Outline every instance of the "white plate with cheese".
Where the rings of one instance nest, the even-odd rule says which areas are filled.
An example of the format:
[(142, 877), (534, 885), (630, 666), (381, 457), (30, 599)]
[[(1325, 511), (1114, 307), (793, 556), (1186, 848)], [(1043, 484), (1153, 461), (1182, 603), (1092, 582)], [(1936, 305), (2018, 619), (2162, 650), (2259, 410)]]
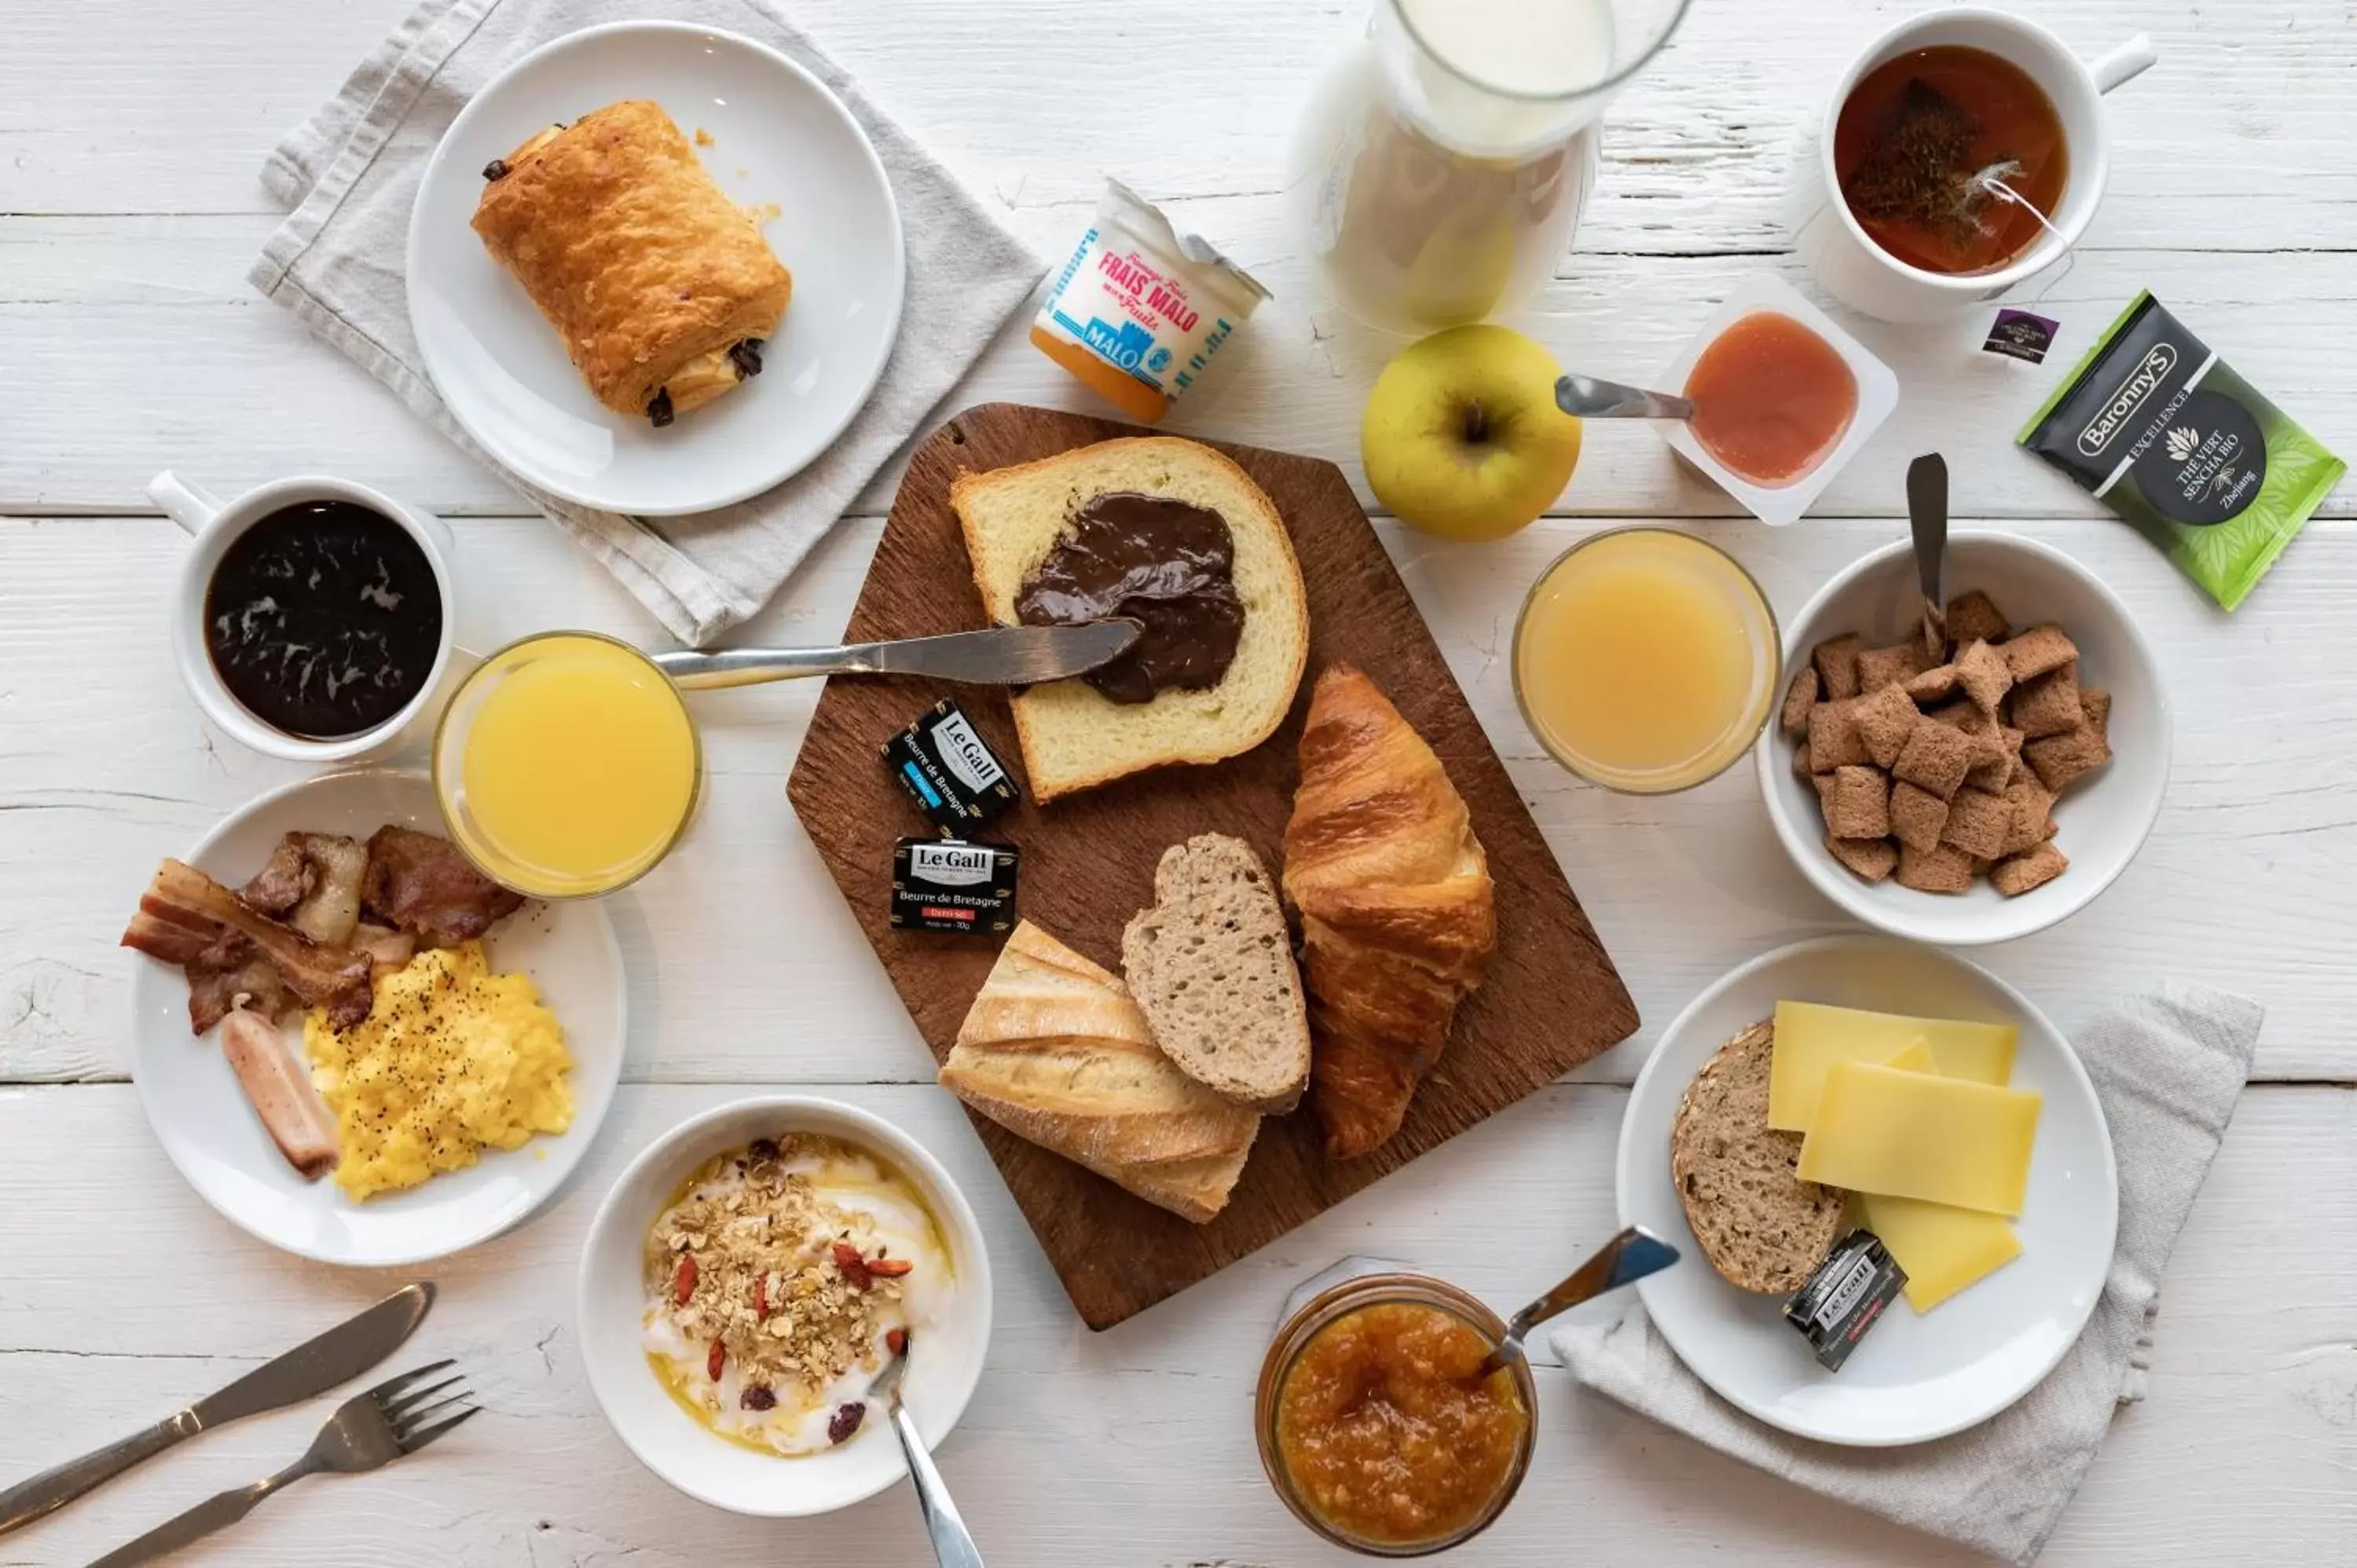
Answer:
[[(1709, 987), (1672, 1023), (1636, 1080), (1623, 1122), (1617, 1171), (1621, 1220), (1644, 1225), (1687, 1254), (1689, 1264), (1648, 1277), (1638, 1287), (1652, 1321), (1689, 1369), (1723, 1397), (1753, 1417), (1797, 1435), (1842, 1445), (1885, 1446), (1927, 1441), (1966, 1429), (2003, 1411), (2046, 1376), (2078, 1337), (2104, 1285), (2118, 1223), (2116, 1174), (2107, 1126), (2092, 1085), (2065, 1038), (2025, 996), (1980, 968), (1936, 949), (1858, 933), (1817, 939), (1778, 950), (1742, 965)], [(2019, 1215), (2013, 1222), (2020, 1254), (1922, 1313), (1895, 1300), (1835, 1373), (1821, 1368), (1804, 1337), (1781, 1316), (1782, 1296), (1741, 1291), (1714, 1271), (1693, 1235), (1671, 1173), (1671, 1130), (1686, 1086), (1723, 1044), (1775, 1013), (1779, 1001), (2018, 1027), (2008, 1087), (2041, 1096)], [(1892, 1157), (1974, 1164), (1969, 1152), (1900, 1148)], [(1846, 1054), (1844, 1040), (1807, 1041), (1830, 1058)], [(1930, 1041), (1950, 1070), (1964, 1053)], [(1954, 1036), (1960, 1048), (1977, 1032), (1966, 1026)], [(1964, 1259), (1936, 1261), (1969, 1273)]]
[[(262, 1240), (309, 1259), (353, 1266), (392, 1266), (444, 1256), (499, 1235), (545, 1201), (577, 1165), (612, 1101), (622, 1064), (626, 999), (620, 951), (609, 918), (596, 901), (530, 904), (500, 921), (484, 940), (492, 970), (528, 975), (560, 1026), (571, 1065), (572, 1119), (567, 1132), (533, 1136), (514, 1150), (487, 1149), (471, 1167), (431, 1176), (419, 1186), (353, 1200), (330, 1176), (304, 1181), (274, 1147), (213, 1036), (190, 1034), (187, 983), (178, 968), (135, 954), (131, 1038), (134, 1082), (156, 1137), (187, 1180), (217, 1211)], [(316, 776), (260, 797), (223, 821), (186, 856), (188, 863), (233, 889), (261, 867), (284, 832), (305, 830), (365, 838), (388, 822), (439, 834), (443, 830), (430, 779), (424, 772), (372, 768)], [(301, 1058), (301, 1023), (285, 1026), (287, 1049)]]

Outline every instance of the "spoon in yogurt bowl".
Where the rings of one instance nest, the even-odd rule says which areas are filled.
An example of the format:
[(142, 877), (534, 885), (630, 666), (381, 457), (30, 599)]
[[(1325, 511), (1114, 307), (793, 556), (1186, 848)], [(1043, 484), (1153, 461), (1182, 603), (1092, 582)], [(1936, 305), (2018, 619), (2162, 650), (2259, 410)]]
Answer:
[(885, 1400), (891, 1426), (900, 1440), (931, 1544), (941, 1568), (985, 1568), (983, 1560), (901, 1398), (900, 1386), (909, 1358), (909, 1332), (896, 1328), (888, 1343), (892, 1351), (869, 1390), (869, 1400)]
[(1512, 1316), (1505, 1337), (1480, 1363), (1472, 1380), (1475, 1383), (1525, 1355), (1522, 1341), (1531, 1328), (1571, 1307), (1677, 1263), (1680, 1252), (1641, 1226), (1631, 1225), (1613, 1237), (1561, 1283)]

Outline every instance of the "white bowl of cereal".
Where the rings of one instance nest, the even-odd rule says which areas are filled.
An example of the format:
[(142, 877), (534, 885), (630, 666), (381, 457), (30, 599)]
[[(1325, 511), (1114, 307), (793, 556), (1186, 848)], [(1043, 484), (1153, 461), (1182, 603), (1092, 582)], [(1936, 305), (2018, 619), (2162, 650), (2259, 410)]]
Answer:
[(694, 1117), (658, 1139), (624, 1170), (591, 1223), (579, 1280), (578, 1334), (592, 1391), (617, 1434), (640, 1463), (683, 1493), (716, 1507), (752, 1515), (786, 1518), (827, 1512), (874, 1496), (907, 1472), (901, 1449), (866, 1391), (890, 1355), (905, 1345), (904, 1401), (929, 1448), (937, 1446), (957, 1423), (981, 1375), (992, 1326), (992, 1283), (984, 1240), (971, 1209), (939, 1163), (904, 1133), (865, 1111), (822, 1098), (775, 1095), (736, 1101)]
[(1951, 533), (1945, 575), (1954, 642), (1938, 665), (1907, 650), (1921, 621), (1912, 544), (1903, 540), (1869, 553), (1829, 581), (1788, 626), (1786, 707), (1756, 745), (1760, 791), (1779, 838), (1813, 886), (1862, 922), (1899, 936), (1952, 947), (2008, 941), (2047, 929), (2088, 905), (2126, 871), (2157, 822), (2171, 764), (2170, 714), (2157, 658), (2125, 604), (2090, 571), (2057, 549), (2018, 534), (1963, 531)]

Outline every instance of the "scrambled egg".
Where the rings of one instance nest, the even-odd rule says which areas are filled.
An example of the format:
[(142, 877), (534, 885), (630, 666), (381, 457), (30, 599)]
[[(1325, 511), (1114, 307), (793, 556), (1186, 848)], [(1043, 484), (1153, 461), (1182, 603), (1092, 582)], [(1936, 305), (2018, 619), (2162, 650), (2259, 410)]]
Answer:
[(304, 1044), (316, 1082), (337, 1122), (341, 1157), (335, 1178), (352, 1199), (417, 1186), (433, 1175), (472, 1166), (483, 1147), (517, 1148), (537, 1133), (562, 1133), (573, 1117), (569, 1057), (559, 1025), (526, 975), (492, 973), (479, 941), (455, 949), (420, 950), (404, 969), (378, 980), (371, 1015), (354, 1027), (338, 1032), (316, 1008), (304, 1020)]

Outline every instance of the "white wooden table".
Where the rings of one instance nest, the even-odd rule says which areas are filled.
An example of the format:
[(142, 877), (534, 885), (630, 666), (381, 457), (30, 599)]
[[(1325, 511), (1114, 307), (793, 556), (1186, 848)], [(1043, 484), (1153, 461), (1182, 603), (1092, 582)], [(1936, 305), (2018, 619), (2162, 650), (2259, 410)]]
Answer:
[[(1564, 514), (1501, 546), (1447, 549), (1383, 523), (1385, 540), (1635, 993), (1648, 1026), (1625, 1046), (1220, 1276), (1107, 1335), (1081, 1327), (795, 822), (782, 787), (815, 693), (785, 687), (700, 699), (713, 767), (709, 808), (683, 853), (613, 906), (630, 971), (629, 1080), (580, 1179), (518, 1233), (431, 1270), (446, 1291), (416, 1348), (463, 1358), (490, 1412), (432, 1455), (369, 1477), (299, 1487), (190, 1562), (598, 1567), (927, 1561), (904, 1489), (823, 1521), (770, 1525), (710, 1511), (671, 1492), (628, 1457), (589, 1400), (572, 1340), (574, 1261), (589, 1213), (623, 1160), (665, 1125), (754, 1086), (810, 1088), (865, 1104), (910, 1127), (950, 1163), (984, 1219), (999, 1278), (990, 1369), (941, 1462), (993, 1563), (1067, 1567), (1338, 1563), (1286, 1516), (1261, 1478), (1247, 1421), (1254, 1372), (1291, 1283), (1348, 1251), (1414, 1259), (1506, 1305), (1554, 1280), (1612, 1225), (1611, 1156), (1627, 1084), (1664, 1021), (1735, 961), (1838, 923), (1771, 843), (1749, 768), (1664, 802), (1581, 787), (1542, 758), (1515, 715), (1501, 656), (1519, 592), (1551, 553), (1606, 521), (1688, 516), (1742, 556), (1787, 613), (1838, 565), (1900, 533), (1899, 474), (1917, 450), (1949, 454), (1959, 520), (2035, 532), (2102, 571), (2153, 632), (2178, 702), (2177, 773), (2159, 830), (2124, 880), (2065, 928), (1985, 956), (2069, 1026), (2119, 990), (2168, 975), (2245, 990), (2270, 1008), (2255, 1077), (2167, 1275), (2150, 1401), (2119, 1419), (2047, 1563), (2344, 1564), (2357, 1559), (2357, 484), (2344, 487), (2242, 612), (2218, 615), (2153, 550), (2007, 440), (2057, 373), (1974, 352), (1974, 328), (1864, 328), (1907, 387), (1903, 408), (1805, 524), (1777, 533), (1746, 523), (1639, 427), (1595, 427)], [(140, 499), (143, 481), (167, 463), (224, 492), (296, 470), (346, 473), (453, 516), (487, 639), (574, 624), (652, 640), (655, 624), (551, 529), (242, 281), (274, 218), (254, 177), (264, 154), (399, 16), (407, 0), (17, 0), (0, 44), (0, 1479), (92, 1446), (200, 1394), (398, 1283), (296, 1262), (249, 1240), (184, 1188), (151, 1138), (126, 1080), (124, 918), (153, 863), (290, 772), (208, 731), (169, 667), (162, 615), (181, 539)], [(790, 0), (794, 14), (1043, 253), (1061, 253), (1110, 168), (1222, 242), (1279, 292), (1179, 427), (1354, 462), (1361, 400), (1389, 347), (1316, 303), (1281, 211), (1285, 136), (1309, 76), (1363, 0), (1202, 0), (1152, 8), (1047, 0)], [(2357, 456), (2357, 17), (2345, 0), (2019, 0), (2089, 54), (2148, 27), (2164, 64), (2113, 101), (2119, 142), (2110, 198), (2073, 266), (2044, 294), (2074, 356), (2136, 287), (2147, 285), (2329, 443)], [(1578, 368), (1641, 380), (1737, 277), (1792, 260), (1796, 151), (1836, 68), (1907, 3), (1699, 0), (1683, 37), (1611, 115), (1603, 178), (1577, 245), (1523, 325)], [(1501, 1563), (1953, 1563), (1972, 1559), (1788, 1487), (1623, 1413), (1544, 1369), (1541, 1454), (1523, 1498), (1468, 1560)], [(297, 1452), (319, 1414), (314, 1406), (225, 1430), (0, 1547), (0, 1564), (75, 1563)], [(748, 637), (827, 639), (845, 618), (896, 476), (885, 475)], [(1011, 335), (953, 400), (1076, 401), (1061, 375)]]

